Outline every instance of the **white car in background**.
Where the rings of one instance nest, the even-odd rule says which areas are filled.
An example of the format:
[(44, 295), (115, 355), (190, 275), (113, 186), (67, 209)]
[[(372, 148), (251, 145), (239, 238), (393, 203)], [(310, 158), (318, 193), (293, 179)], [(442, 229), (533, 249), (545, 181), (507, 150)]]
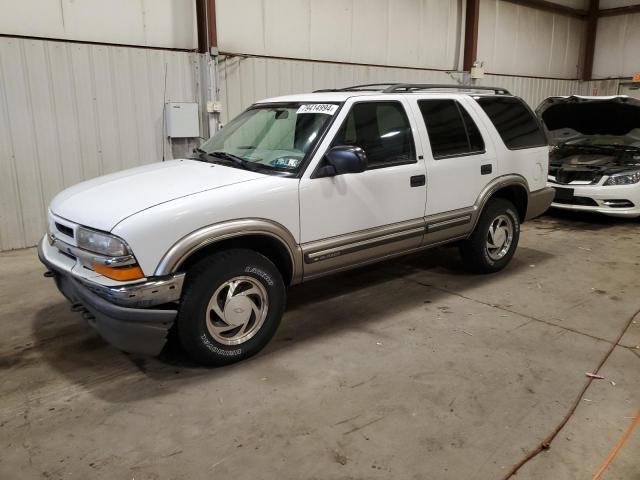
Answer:
[(551, 147), (548, 182), (557, 191), (551, 207), (579, 211), (590, 211), (618, 217), (640, 217), (640, 100), (625, 96), (572, 96), (547, 98), (536, 111), (545, 126)]

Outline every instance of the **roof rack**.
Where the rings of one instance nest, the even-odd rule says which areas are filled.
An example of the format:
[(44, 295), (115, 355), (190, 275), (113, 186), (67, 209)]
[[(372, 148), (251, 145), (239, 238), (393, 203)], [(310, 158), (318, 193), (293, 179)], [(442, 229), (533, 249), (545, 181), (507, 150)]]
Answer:
[(497, 95), (512, 95), (507, 89), (500, 87), (450, 84), (421, 84), (399, 83), (378, 83), (374, 84), (366, 84), (334, 89), (326, 89), (316, 90), (312, 93), (364, 91), (369, 91), (387, 93), (413, 92), (427, 90), (440, 90), (449, 89), (465, 91), (490, 91)]
[(491, 91), (499, 95), (512, 95), (507, 89), (500, 87), (481, 86), (469, 85), (447, 84), (418, 84), (400, 83), (398, 84), (393, 84), (383, 90), (383, 93), (388, 93), (409, 92), (422, 90), (441, 89), (450, 89), (472, 91)]
[(333, 92), (338, 92), (361, 91), (382, 91), (386, 88), (374, 88), (377, 87), (391, 87), (399, 84), (389, 82), (391, 83), (378, 83), (370, 84), (356, 85), (348, 87), (331, 89), (324, 89), (316, 90), (312, 93)]

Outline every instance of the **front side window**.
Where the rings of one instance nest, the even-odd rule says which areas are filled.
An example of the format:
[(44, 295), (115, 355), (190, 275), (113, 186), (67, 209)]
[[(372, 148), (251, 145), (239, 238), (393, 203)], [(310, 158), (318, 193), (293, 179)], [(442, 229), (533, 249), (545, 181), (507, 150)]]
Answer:
[(299, 171), (307, 154), (311, 151), (326, 129), (339, 106), (335, 104), (310, 104), (289, 103), (257, 105), (245, 111), (229, 123), (200, 147), (198, 151), (214, 161), (227, 162), (231, 165), (259, 170), (264, 172), (275, 171), (294, 173)]
[(545, 136), (535, 115), (522, 100), (516, 97), (492, 96), (475, 98), (490, 119), (508, 149), (517, 149), (537, 147), (548, 145)]
[(357, 146), (363, 149), (367, 156), (369, 168), (377, 168), (401, 164), (412, 163), (416, 162), (414, 144), (410, 124), (403, 106), (399, 102), (391, 101), (382, 101), (378, 102), (360, 102), (353, 105), (348, 115), (333, 141), (332, 146), (344, 145)]
[(460, 156), (484, 152), (484, 141), (476, 125), (466, 110), (457, 101), (448, 99), (434, 99), (432, 100), (422, 100), (418, 102), (427, 130), (434, 159), (437, 159)]

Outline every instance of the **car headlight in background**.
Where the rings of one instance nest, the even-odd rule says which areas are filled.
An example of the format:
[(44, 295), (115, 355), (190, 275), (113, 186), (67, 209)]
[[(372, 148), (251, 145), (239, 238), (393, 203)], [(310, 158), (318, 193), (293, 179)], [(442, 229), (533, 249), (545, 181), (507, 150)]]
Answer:
[(120, 257), (132, 254), (124, 241), (112, 235), (80, 227), (76, 231), (76, 238), (78, 247), (96, 253), (112, 257)]
[(604, 186), (626, 185), (635, 184), (640, 182), (640, 171), (636, 171), (632, 172), (628, 172), (611, 175), (608, 180), (604, 184)]

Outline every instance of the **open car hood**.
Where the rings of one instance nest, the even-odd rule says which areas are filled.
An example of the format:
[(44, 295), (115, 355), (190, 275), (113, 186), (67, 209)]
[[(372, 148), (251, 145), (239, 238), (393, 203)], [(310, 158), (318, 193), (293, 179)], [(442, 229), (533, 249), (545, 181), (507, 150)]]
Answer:
[(640, 140), (640, 100), (625, 96), (571, 96), (567, 97), (549, 97), (541, 103), (536, 112), (543, 123), (548, 134), (550, 143), (555, 144), (576, 138), (590, 136), (628, 136)]

